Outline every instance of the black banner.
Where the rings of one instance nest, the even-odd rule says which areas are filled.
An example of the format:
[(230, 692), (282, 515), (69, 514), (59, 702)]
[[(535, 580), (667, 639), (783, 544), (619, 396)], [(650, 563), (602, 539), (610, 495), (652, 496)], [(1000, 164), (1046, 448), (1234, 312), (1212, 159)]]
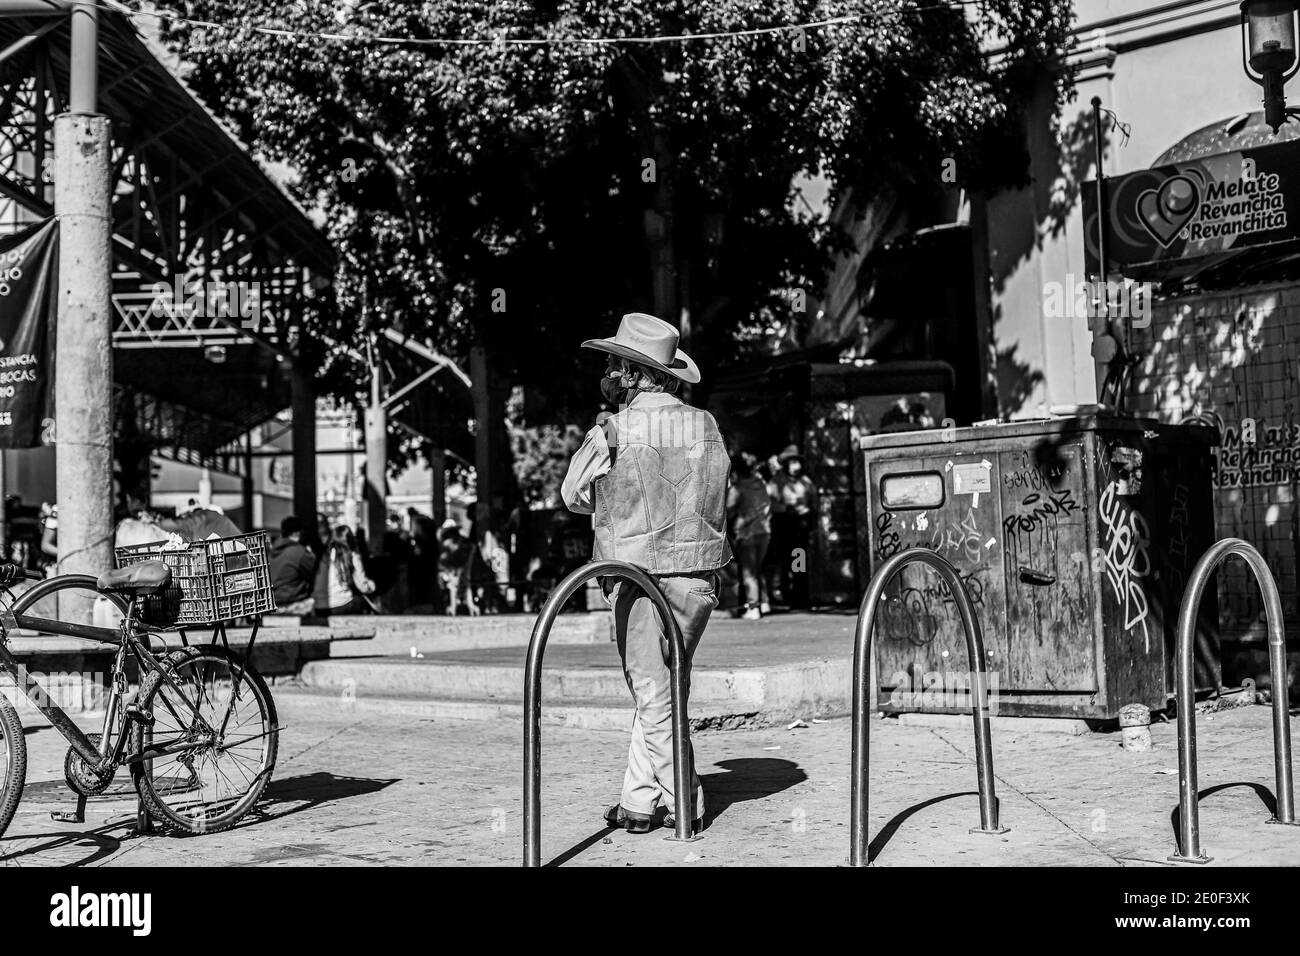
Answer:
[(14, 235), (0, 239), (0, 448), (14, 449), (36, 447), (50, 442), (53, 429), (53, 333), (57, 305), (58, 223), (52, 218)]
[[(1254, 247), (1292, 241), (1300, 237), (1300, 143), (1292, 141), (1201, 157), (1106, 179), (1108, 260), (1110, 267), (1124, 271), (1126, 267), (1228, 254)], [(1083, 200), (1086, 267), (1091, 274), (1098, 270), (1096, 180), (1084, 183)]]
[[(449, 857), (406, 858), (420, 869), (395, 865), (369, 866), (377, 857), (350, 854), (344, 842), (290, 848), (259, 840), (242, 828), (223, 834), (186, 838), (153, 837), (173, 844), (167, 855), (191, 865), (141, 865), (78, 867), (45, 867), (40, 846), (1, 871), (7, 938), (42, 943), (138, 947), (135, 952), (182, 948), (205, 911), (214, 924), (211, 931), (253, 932), (264, 946), (337, 952), (374, 948), (375, 939), (429, 931), (430, 886), (435, 886), (443, 912), (464, 913), (467, 939), (500, 939), (501, 898), (526, 900), (515, 915), (523, 944), (542, 939), (547, 917), (588, 887), (596, 900), (614, 884), (606, 872), (580, 866), (554, 871), (541, 883), (518, 868), (486, 867), (476, 871)], [(1067, 950), (1050, 940), (1125, 942), (1135, 949), (1254, 949), (1295, 925), (1286, 869), (1229, 867), (1021, 866), (967, 869), (958, 855), (947, 865), (909, 866), (905, 846), (894, 853), (897, 866), (858, 870), (822, 865), (821, 892), (869, 893), (874, 906), (859, 921), (859, 936), (894, 951), (971, 947), (972, 940), (996, 939), (1010, 917), (993, 912), (992, 900), (1014, 900), (1018, 912), (1042, 914), (1043, 951)], [(740, 913), (770, 889), (772, 868), (731, 868), (721, 881), (714, 866), (751, 862), (698, 843), (694, 852), (715, 854), (672, 870), (674, 885), (685, 892), (706, 891), (713, 906)], [(595, 906), (582, 916), (582, 932), (591, 939), (610, 939), (626, 927), (626, 916), (612, 906)], [(772, 922), (756, 915), (727, 928), (732, 947), (769, 948)], [(620, 892), (650, 892), (663, 887), (663, 868), (630, 866), (616, 873)], [(118, 842), (106, 826), (48, 833), (50, 847)], [(241, 899), (196, 901), (196, 884), (223, 885), (238, 864)], [(1014, 826), (998, 863), (1032, 857), (1039, 849), (1032, 831), (1017, 837)], [(248, 915), (255, 899), (273, 900), (279, 917), (257, 921)], [(346, 906), (332, 915), (320, 908), (346, 885)], [(933, 924), (935, 900), (942, 900), (946, 928)], [(1138, 858), (1141, 862), (1160, 863), (1173, 845), (1172, 835), (1157, 857)], [(277, 866), (267, 865), (276, 851), (304, 851), (315, 856), (280, 855)], [(1095, 860), (1113, 862), (1093, 849)]]

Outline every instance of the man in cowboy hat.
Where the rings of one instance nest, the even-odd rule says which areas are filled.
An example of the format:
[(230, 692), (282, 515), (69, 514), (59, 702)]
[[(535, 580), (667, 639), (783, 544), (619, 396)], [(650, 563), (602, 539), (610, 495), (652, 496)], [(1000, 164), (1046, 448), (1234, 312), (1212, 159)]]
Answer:
[[(600, 383), (603, 396), (618, 411), (602, 414), (573, 458), (561, 491), (569, 510), (593, 515), (594, 541), (593, 560), (619, 559), (639, 566), (655, 577), (677, 620), (686, 648), (684, 670), (688, 689), (690, 660), (718, 599), (718, 572), (731, 558), (724, 524), (729, 460), (721, 434), (711, 414), (686, 404), (675, 395), (681, 382), (698, 383), (701, 376), (695, 363), (678, 348), (678, 331), (668, 323), (642, 312), (624, 315), (615, 337), (583, 341), (582, 346), (607, 353), (607, 366)], [(668, 634), (645, 593), (625, 580), (605, 579), (602, 583), (614, 614), (618, 647), (636, 710), (620, 803), (606, 810), (606, 821), (633, 832), (648, 832), (659, 804), (674, 807)], [(704, 815), (703, 795), (691, 753), (692, 819), (697, 829)]]
[[(817, 508), (817, 490), (803, 469), (803, 457), (796, 445), (790, 444), (778, 456), (779, 470), (772, 480), (773, 496), (772, 508), (773, 524), (771, 551), (783, 598), (788, 606), (795, 608), (809, 607), (808, 592), (807, 558)], [(804, 556), (803, 570), (794, 570), (794, 551), (801, 548)]]

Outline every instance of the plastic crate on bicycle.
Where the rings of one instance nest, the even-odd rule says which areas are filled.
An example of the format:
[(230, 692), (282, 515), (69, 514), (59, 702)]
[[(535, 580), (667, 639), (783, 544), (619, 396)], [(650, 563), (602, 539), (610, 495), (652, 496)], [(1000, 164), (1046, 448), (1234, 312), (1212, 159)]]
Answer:
[(149, 561), (162, 561), (171, 570), (171, 582), (161, 593), (144, 598), (142, 618), (151, 626), (163, 629), (207, 625), (272, 611), (276, 608), (269, 570), (269, 537), (265, 531), (189, 542), (179, 547), (163, 541), (115, 549), (118, 568)]

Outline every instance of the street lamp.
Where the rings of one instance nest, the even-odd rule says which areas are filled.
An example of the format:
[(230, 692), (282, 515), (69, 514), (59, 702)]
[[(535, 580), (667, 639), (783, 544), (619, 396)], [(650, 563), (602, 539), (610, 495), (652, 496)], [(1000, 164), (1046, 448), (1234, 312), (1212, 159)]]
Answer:
[(1264, 89), (1265, 122), (1276, 133), (1289, 117), (1300, 115), (1300, 110), (1286, 107), (1284, 84), (1296, 74), (1298, 64), (1296, 49), (1300, 11), (1297, 7), (1298, 0), (1244, 0), (1241, 4), (1242, 20), (1243, 66), (1248, 77)]

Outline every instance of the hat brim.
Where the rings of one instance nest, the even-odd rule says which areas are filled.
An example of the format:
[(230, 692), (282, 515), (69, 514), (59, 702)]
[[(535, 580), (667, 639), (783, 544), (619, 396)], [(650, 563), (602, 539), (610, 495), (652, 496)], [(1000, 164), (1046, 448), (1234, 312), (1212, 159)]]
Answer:
[(691, 385), (700, 382), (701, 378), (698, 366), (686, 353), (678, 349), (673, 366), (667, 366), (636, 350), (619, 343), (612, 338), (592, 339), (582, 342), (581, 347), (604, 352), (628, 359), (669, 374)]

